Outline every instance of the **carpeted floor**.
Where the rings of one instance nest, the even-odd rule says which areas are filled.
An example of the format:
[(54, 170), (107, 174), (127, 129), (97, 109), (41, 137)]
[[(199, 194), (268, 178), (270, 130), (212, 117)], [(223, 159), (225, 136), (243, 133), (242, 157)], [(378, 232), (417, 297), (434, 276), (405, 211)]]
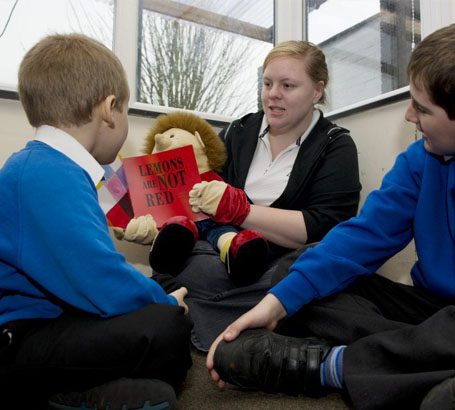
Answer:
[(269, 394), (261, 392), (245, 392), (238, 389), (233, 386), (229, 385), (221, 391), (211, 380), (205, 366), (205, 354), (193, 349), (193, 365), (188, 374), (187, 380), (178, 396), (180, 410), (197, 410), (201, 409), (216, 410), (241, 410), (245, 409), (250, 410), (266, 410), (270, 409), (289, 410), (297, 409), (302, 410), (347, 410), (354, 409), (337, 393), (332, 393), (324, 397), (316, 399), (304, 397), (305, 396), (294, 397), (278, 394)]

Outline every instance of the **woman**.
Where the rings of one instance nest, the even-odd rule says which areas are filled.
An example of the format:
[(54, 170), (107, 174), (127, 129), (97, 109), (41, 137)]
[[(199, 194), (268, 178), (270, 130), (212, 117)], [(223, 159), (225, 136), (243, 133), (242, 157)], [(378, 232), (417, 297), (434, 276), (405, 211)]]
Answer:
[(263, 65), (263, 86), (261, 96), (263, 111), (248, 115), (233, 123), (221, 134), (227, 146), (228, 158), (223, 176), (226, 182), (245, 191), (252, 202), (251, 210), (241, 228), (258, 230), (273, 244), (290, 249), (295, 249), (307, 243), (319, 241), (334, 225), (354, 215), (357, 210), (360, 189), (356, 148), (347, 131), (324, 119), (321, 111), (315, 109), (315, 105), (326, 101), (325, 88), (328, 81), (328, 72), (324, 56), (321, 50), (312, 44), (301, 41), (289, 41), (278, 45), (268, 54)]
[[(229, 186), (235, 188), (236, 198), (242, 197), (249, 198), (238, 211), (244, 215), (240, 228), (259, 231), (269, 242), (269, 268), (281, 256), (305, 245), (319, 241), (334, 225), (355, 215), (357, 211), (360, 188), (356, 148), (347, 130), (332, 124), (315, 106), (326, 101), (325, 89), (328, 81), (328, 71), (324, 54), (316, 45), (302, 41), (289, 41), (280, 44), (270, 51), (263, 64), (263, 86), (261, 96), (263, 110), (235, 121), (220, 133), (226, 145), (228, 158), (222, 176)], [(268, 270), (256, 284), (240, 288), (230, 281), (223, 266), (209, 246), (200, 241), (183, 271), (175, 278), (168, 275), (155, 273), (154, 278), (168, 291), (184, 286), (190, 291), (186, 299), (194, 323), (193, 341), (200, 350), (207, 350), (214, 338), (233, 320), (256, 304), (270, 287), (272, 270)]]

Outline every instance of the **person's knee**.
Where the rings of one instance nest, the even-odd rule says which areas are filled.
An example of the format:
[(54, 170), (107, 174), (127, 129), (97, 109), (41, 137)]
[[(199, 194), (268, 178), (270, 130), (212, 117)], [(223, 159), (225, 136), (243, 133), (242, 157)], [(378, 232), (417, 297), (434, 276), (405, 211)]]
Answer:
[(138, 310), (123, 316), (116, 318), (112, 325), (112, 332), (125, 348), (129, 347), (138, 357), (142, 357), (143, 355), (152, 354), (159, 357), (165, 354), (173, 356), (179, 354), (180, 349), (188, 349), (192, 325), (191, 321), (184, 313), (184, 309), (178, 306), (159, 304), (150, 304)]
[(187, 315), (184, 315), (182, 308), (178, 308), (174, 306), (169, 306), (162, 314), (164, 320), (161, 321), (162, 326), (161, 333), (161, 342), (168, 348), (175, 349), (178, 353), (183, 347), (189, 346), (191, 331), (193, 324)]
[(160, 365), (162, 372), (164, 378), (175, 387), (182, 383), (186, 376), (188, 370), (192, 364), (190, 349), (190, 340), (191, 330), (193, 325), (191, 320), (183, 313), (183, 309), (175, 306), (167, 306), (164, 308), (160, 308), (160, 327), (154, 331), (158, 330), (159, 334), (155, 336), (152, 350), (160, 355)]
[(140, 357), (138, 367), (147, 374), (164, 380), (176, 387), (185, 379), (188, 370), (192, 364), (190, 349), (190, 337), (192, 326), (191, 320), (184, 313), (184, 309), (177, 306), (158, 304), (151, 304), (133, 313), (130, 317), (128, 327), (130, 334), (130, 339), (136, 347), (136, 354)]
[(153, 304), (145, 307), (136, 313), (137, 331), (144, 334), (148, 339), (152, 340), (154, 345), (158, 343), (168, 347), (175, 344), (189, 343), (191, 330), (193, 325), (188, 316), (184, 314), (183, 308), (173, 305)]

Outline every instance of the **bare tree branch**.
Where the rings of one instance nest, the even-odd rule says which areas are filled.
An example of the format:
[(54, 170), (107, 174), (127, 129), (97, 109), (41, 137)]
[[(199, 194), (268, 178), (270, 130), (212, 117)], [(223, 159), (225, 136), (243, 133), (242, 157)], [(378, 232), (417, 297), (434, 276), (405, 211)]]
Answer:
[[(257, 97), (258, 83), (256, 74), (258, 67), (251, 63), (254, 52), (264, 52), (264, 48), (259, 50), (251, 39), (182, 20), (172, 19), (153, 12), (144, 12), (141, 50), (140, 79), (140, 102), (155, 104), (204, 112), (217, 113), (229, 116), (237, 116), (257, 109)], [(246, 70), (252, 70), (253, 75), (245, 75)]]

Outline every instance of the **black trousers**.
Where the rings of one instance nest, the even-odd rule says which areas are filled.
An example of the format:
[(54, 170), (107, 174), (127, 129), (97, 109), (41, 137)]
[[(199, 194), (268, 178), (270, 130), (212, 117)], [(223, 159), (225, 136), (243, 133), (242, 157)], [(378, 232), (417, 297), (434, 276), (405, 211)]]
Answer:
[(347, 390), (355, 408), (363, 410), (382, 409), (417, 409), (425, 395), (432, 387), (446, 379), (455, 375), (455, 301), (446, 299), (425, 289), (397, 283), (375, 274), (371, 276), (358, 279), (344, 291), (310, 304), (302, 309), (294, 316), (280, 324), (278, 332), (298, 336), (315, 336), (329, 340), (336, 344), (347, 344), (344, 356), (344, 378)]
[(164, 304), (152, 304), (128, 314), (106, 319), (78, 312), (74, 313), (65, 313), (56, 319), (48, 320), (37, 319), (12, 322), (2, 327), (12, 331), (12, 342), (10, 346), (4, 347), (0, 354), (0, 380), (2, 395), (2, 403), (8, 402), (11, 409), (21, 408), (36, 409), (45, 405), (46, 400), (53, 392), (82, 391), (122, 377), (135, 378), (154, 378), (164, 380), (177, 388), (183, 381), (192, 363), (190, 353), (190, 332), (193, 324), (184, 314), (183, 308)]
[[(300, 337), (317, 336), (338, 344), (348, 345), (344, 355), (344, 377), (347, 391), (356, 409), (417, 409), (425, 394), (435, 385), (447, 378), (455, 375), (455, 300), (448, 300), (425, 289), (397, 283), (377, 275), (357, 279), (344, 291), (308, 305), (289, 319), (279, 323), (276, 332)], [(316, 244), (312, 244), (288, 254), (263, 276), (259, 284), (237, 289), (224, 274), (212, 269), (208, 252), (203, 249), (193, 254), (186, 269), (176, 279), (166, 275), (156, 275), (156, 280), (169, 291), (183, 285), (189, 289), (188, 303), (195, 323), (196, 336), (206, 336), (204, 346), (209, 346), (214, 339), (225, 327), (260, 301), (268, 289), (288, 274), (289, 268), (305, 250)]]

